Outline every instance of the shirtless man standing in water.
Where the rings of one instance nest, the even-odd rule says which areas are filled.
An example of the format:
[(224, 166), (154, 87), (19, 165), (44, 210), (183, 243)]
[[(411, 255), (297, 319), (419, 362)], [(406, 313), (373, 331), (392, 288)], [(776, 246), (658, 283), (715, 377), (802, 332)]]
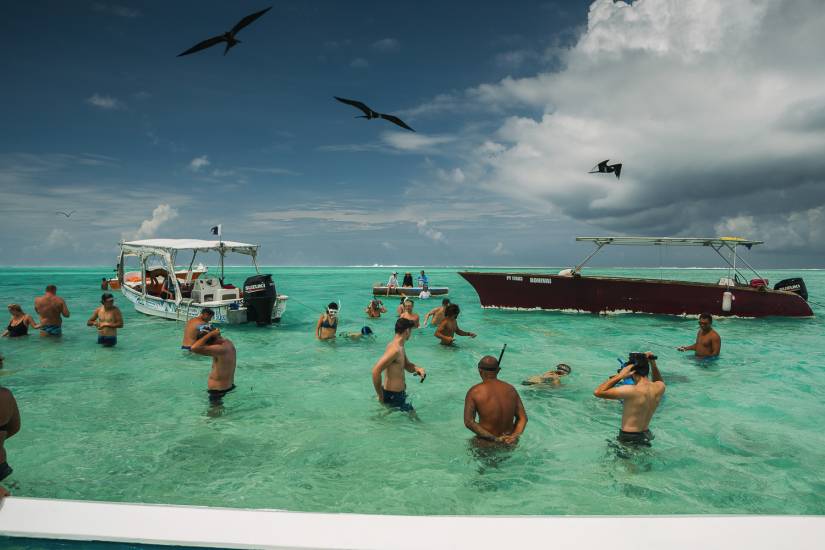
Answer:
[(699, 316), (699, 324), (700, 328), (697, 334), (695, 344), (688, 346), (681, 346), (676, 349), (680, 352), (694, 350), (696, 357), (714, 357), (719, 355), (721, 347), (721, 339), (718, 333), (712, 327), (712, 316), (708, 313), (704, 313)]
[(414, 328), (420, 328), (420, 316), (416, 313), (413, 312), (414, 303), (411, 299), (407, 299), (404, 303), (404, 311), (400, 314), (400, 318), (407, 319), (414, 323)]
[[(403, 344), (409, 339), (414, 325), (409, 319), (399, 318), (395, 325), (395, 334), (392, 341), (387, 345), (385, 352), (372, 369), (372, 380), (379, 402), (385, 405), (407, 412), (414, 412), (413, 405), (406, 402), (406, 386), (404, 370), (420, 377), (422, 384), (426, 376), (426, 371), (408, 360)], [(386, 374), (382, 386), (382, 372)]]
[[(594, 391), (594, 395), (599, 398), (606, 399), (623, 400), (623, 411), (621, 427), (617, 440), (621, 443), (637, 446), (650, 446), (654, 436), (649, 429), (650, 422), (657, 408), (666, 389), (661, 375), (657, 367), (655, 357), (651, 352), (645, 352), (647, 360), (638, 365), (633, 363), (628, 363), (621, 371), (598, 386)], [(620, 381), (632, 376), (633, 384), (615, 385)], [(648, 380), (647, 375), (652, 370), (652, 380)]]
[(181, 344), (181, 349), (187, 351), (191, 350), (191, 346), (198, 338), (198, 334), (201, 328), (209, 325), (214, 316), (214, 311), (210, 308), (203, 308), (198, 316), (191, 319), (186, 323), (184, 331), (183, 340)]
[(219, 329), (206, 329), (198, 332), (198, 339), (191, 345), (191, 352), (212, 357), (212, 369), (209, 376), (207, 385), (210, 403), (220, 404), (224, 395), (235, 389), (234, 378), (236, 367), (236, 349), (230, 340), (222, 337)]
[(448, 304), (445, 309), (445, 315), (434, 335), (434, 336), (440, 340), (442, 345), (453, 345), (456, 335), (467, 336), (473, 338), (477, 337), (475, 333), (460, 329), (457, 324), (457, 318), (460, 313), (460, 307), (456, 304)]
[(34, 302), (34, 307), (40, 318), (40, 335), (58, 337), (62, 335), (62, 317), (70, 318), (70, 313), (64, 300), (56, 295), (57, 289), (55, 285), (48, 285), (43, 296), (37, 297)]
[(109, 293), (103, 293), (101, 299), (102, 305), (95, 309), (92, 315), (87, 322), (87, 326), (95, 326), (98, 331), (98, 344), (107, 347), (112, 347), (116, 345), (117, 341), (117, 329), (123, 327), (123, 318), (120, 310), (114, 304), (114, 297)]
[[(467, 428), (474, 432), (478, 439), (510, 445), (515, 444), (525, 428), (528, 420), (524, 407), (519, 395), (513, 386), (496, 378), (500, 370), (498, 359), (491, 356), (484, 356), (477, 365), (482, 382), (470, 388), (465, 397), (464, 416), (464, 423)], [(478, 422), (475, 421), (478, 414)]]
[(442, 305), (432, 309), (426, 315), (424, 321), (424, 326), (427, 326), (431, 324), (437, 327), (443, 321), (445, 314), (445, 310), (448, 305), (450, 305), (450, 301), (447, 297), (442, 300)]

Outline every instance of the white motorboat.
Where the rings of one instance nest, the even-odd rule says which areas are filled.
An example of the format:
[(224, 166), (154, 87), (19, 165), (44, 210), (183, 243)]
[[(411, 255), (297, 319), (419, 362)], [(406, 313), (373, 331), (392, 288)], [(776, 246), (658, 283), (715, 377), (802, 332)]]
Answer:
[[(263, 325), (279, 322), (285, 310), (288, 296), (277, 294), (271, 274), (260, 274), (256, 260), (258, 245), (228, 241), (210, 241), (194, 239), (150, 239), (122, 242), (118, 266), (118, 280), (122, 294), (142, 313), (174, 320), (187, 320), (200, 314), (203, 308), (211, 308), (214, 312), (213, 322), (235, 324), (251, 322)], [(241, 288), (225, 283), (223, 276), (224, 257), (228, 252), (250, 256), (257, 275), (247, 278)], [(216, 252), (220, 255), (221, 277), (198, 276), (200, 269), (193, 267), (198, 253)], [(192, 257), (187, 270), (175, 270), (175, 264), (178, 254), (183, 251), (192, 251)], [(126, 259), (132, 257), (138, 258), (139, 271), (125, 272)]]

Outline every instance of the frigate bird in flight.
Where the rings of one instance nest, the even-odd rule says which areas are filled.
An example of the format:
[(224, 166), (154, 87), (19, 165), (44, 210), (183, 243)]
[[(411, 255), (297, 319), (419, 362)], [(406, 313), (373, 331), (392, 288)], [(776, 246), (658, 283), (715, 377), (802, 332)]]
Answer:
[(622, 167), (621, 163), (614, 164), (612, 165), (608, 165), (609, 159), (607, 159), (597, 164), (589, 173), (614, 173), (617, 179), (619, 179)]
[(236, 34), (244, 28), (273, 8), (270, 7), (255, 13), (248, 15), (242, 19), (229, 31), (221, 35), (216, 36), (203, 41), (195, 45), (177, 56), (185, 56), (211, 47), (222, 42), (226, 42), (224, 54), (225, 56), (231, 48), (241, 42), (235, 38)]
[(72, 210), (71, 212), (58, 211), (54, 212), (57, 214), (61, 214), (68, 218), (70, 218), (72, 214), (73, 214), (77, 211), (76, 210)]
[(362, 111), (364, 115), (357, 116), (356, 118), (365, 118), (369, 120), (379, 118), (389, 121), (405, 129), (415, 132), (412, 128), (405, 123), (399, 118), (393, 115), (378, 113), (370, 108), (362, 102), (354, 100), (333, 96), (338, 101), (352, 106)]

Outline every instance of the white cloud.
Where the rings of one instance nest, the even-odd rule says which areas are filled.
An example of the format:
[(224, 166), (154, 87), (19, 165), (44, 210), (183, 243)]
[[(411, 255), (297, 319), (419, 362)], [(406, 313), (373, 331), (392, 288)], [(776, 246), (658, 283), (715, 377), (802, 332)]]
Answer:
[[(825, 205), (825, 83), (818, 52), (825, 51), (825, 12), (816, 0), (781, 1), (759, 0), (638, 0), (631, 5), (610, 0), (595, 0), (590, 7), (587, 27), (574, 45), (562, 53), (560, 70), (518, 79), (509, 77), (493, 84), (482, 84), (462, 93), (450, 93), (414, 110), (424, 115), (462, 106), (462, 101), (505, 114), (495, 132), (486, 136), (462, 169), (484, 169), (474, 184), (520, 201), (526, 209), (557, 209), (576, 220), (627, 233), (700, 234), (731, 217), (754, 218), (758, 228), (764, 219), (789, 220), (795, 214)], [(592, 165), (606, 158), (625, 164), (620, 181), (611, 175), (586, 174)], [(526, 107), (542, 114), (530, 117), (513, 113)], [(816, 214), (797, 214), (794, 222), (801, 225)], [(812, 232), (800, 229), (800, 237), (809, 239)]]
[(46, 238), (44, 242), (45, 247), (52, 249), (62, 248), (62, 249), (75, 247), (76, 243), (69, 233), (62, 229), (54, 228), (52, 230)]
[(393, 244), (387, 241), (383, 241), (382, 240), (381, 245), (384, 249), (391, 250), (395, 250), (396, 248)]
[(508, 255), (511, 253), (510, 252), (506, 250), (502, 242), (498, 242), (491, 252), (493, 255), (498, 256)]
[(370, 47), (374, 50), (386, 53), (398, 51), (400, 45), (399, 41), (393, 38), (386, 38), (372, 43)]
[(93, 95), (86, 99), (87, 103), (95, 107), (106, 110), (114, 110), (123, 108), (123, 103), (119, 100), (110, 96), (99, 95), (98, 93), (94, 93)]
[(459, 168), (455, 168), (452, 170), (447, 171), (442, 169), (438, 169), (436, 173), (440, 179), (453, 183), (462, 183), (465, 181), (466, 177), (463, 171)]
[(402, 151), (415, 152), (437, 152), (437, 146), (446, 144), (455, 141), (456, 138), (452, 136), (429, 136), (424, 134), (405, 131), (403, 132), (384, 132), (381, 136), (382, 141), (391, 146)]
[(189, 164), (189, 169), (194, 172), (198, 172), (203, 168), (208, 166), (211, 164), (206, 154), (202, 156), (198, 157), (192, 159)]
[(355, 68), (365, 68), (369, 66), (369, 64), (367, 60), (361, 57), (353, 59), (350, 63), (350, 67)]
[(442, 243), (446, 243), (446, 239), (442, 232), (434, 229), (428, 225), (427, 220), (419, 220), (416, 224), (419, 233), (424, 236), (436, 242)]
[(137, 231), (130, 237), (135, 240), (150, 238), (155, 236), (158, 230), (162, 225), (178, 216), (178, 211), (167, 204), (161, 204), (153, 210), (151, 218), (144, 220)]

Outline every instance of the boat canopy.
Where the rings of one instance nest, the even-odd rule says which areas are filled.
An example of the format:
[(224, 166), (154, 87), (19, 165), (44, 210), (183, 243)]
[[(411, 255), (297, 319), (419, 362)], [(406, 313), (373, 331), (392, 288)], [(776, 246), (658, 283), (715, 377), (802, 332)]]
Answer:
[(191, 250), (198, 252), (218, 251), (221, 255), (231, 252), (248, 255), (255, 258), (259, 245), (229, 241), (213, 241), (194, 239), (145, 239), (147, 240), (125, 241), (120, 244), (123, 255), (133, 254), (138, 255), (144, 255), (148, 252), (153, 253), (173, 253), (180, 250)]
[(588, 241), (593, 242), (600, 246), (607, 245), (635, 245), (639, 246), (650, 245), (698, 246), (724, 247), (744, 246), (750, 249), (752, 245), (763, 244), (763, 241), (752, 240), (736, 237), (692, 238), (672, 237), (629, 237), (576, 237), (576, 241)]
[[(736, 247), (743, 246), (750, 250), (753, 245), (763, 244), (763, 241), (753, 240), (730, 236), (707, 238), (673, 237), (637, 237), (629, 236), (609, 237), (576, 237), (576, 241), (582, 241), (593, 242), (596, 246), (595, 250), (580, 263), (571, 270), (575, 273), (580, 273), (583, 266), (605, 246), (612, 245), (654, 246), (658, 245), (669, 246), (700, 246), (712, 248), (733, 271), (735, 275), (745, 276), (737, 268), (737, 259), (743, 263), (759, 278), (763, 278), (745, 259), (740, 257)], [(726, 259), (722, 251), (723, 249), (727, 251), (730, 257)]]

